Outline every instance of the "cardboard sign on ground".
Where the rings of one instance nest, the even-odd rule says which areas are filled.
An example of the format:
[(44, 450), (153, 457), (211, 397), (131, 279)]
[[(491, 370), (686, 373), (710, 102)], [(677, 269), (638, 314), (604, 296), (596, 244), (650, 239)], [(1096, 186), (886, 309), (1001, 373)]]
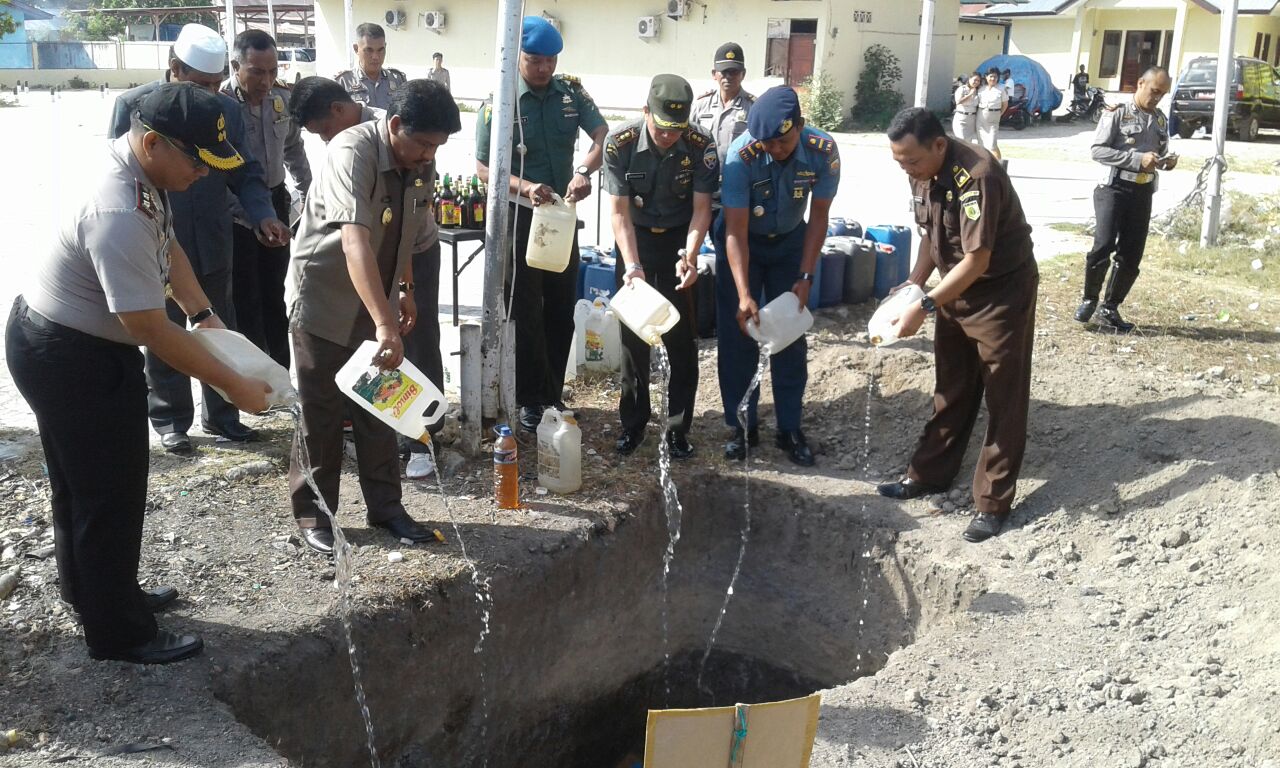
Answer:
[(684, 710), (651, 710), (648, 715), (644, 768), (804, 768), (808, 768), (818, 721), (820, 696), (814, 694), (808, 697), (786, 701), (730, 707)]

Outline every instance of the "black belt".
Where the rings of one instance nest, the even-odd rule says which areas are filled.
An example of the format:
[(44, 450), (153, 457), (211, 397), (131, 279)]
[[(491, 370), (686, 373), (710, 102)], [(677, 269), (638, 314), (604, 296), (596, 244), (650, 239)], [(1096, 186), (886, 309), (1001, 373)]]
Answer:
[(684, 229), (687, 230), (688, 222), (676, 225), (669, 227), (655, 227), (640, 225), (635, 225), (637, 230), (642, 230), (655, 235), (660, 235), (665, 234), (674, 230)]
[(48, 318), (37, 311), (28, 304), (23, 297), (19, 297), (16, 301), (21, 302), (20, 319), (32, 327), (68, 338), (100, 344), (113, 348), (136, 349), (136, 345), (128, 345), (81, 331), (59, 323)]

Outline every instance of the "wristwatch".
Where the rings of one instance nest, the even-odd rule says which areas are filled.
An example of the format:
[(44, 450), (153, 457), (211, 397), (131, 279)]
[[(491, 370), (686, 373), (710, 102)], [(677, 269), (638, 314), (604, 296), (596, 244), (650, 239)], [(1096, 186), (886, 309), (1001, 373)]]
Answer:
[(401, 281), (399, 284), (399, 291), (406, 293), (412, 293), (415, 287), (414, 283)]
[(936, 312), (937, 308), (935, 300), (930, 296), (926, 294), (920, 301), (920, 304), (923, 310), (927, 313), (932, 314)]
[(814, 279), (814, 274), (806, 272), (801, 272), (799, 275), (798, 280), (802, 281), (806, 281), (812, 283)]
[(204, 321), (216, 314), (215, 310), (211, 307), (207, 307), (194, 314), (187, 317), (188, 322), (194, 325)]
[(591, 173), (587, 165), (580, 165), (575, 168), (574, 171), (575, 174), (581, 175), (589, 179)]

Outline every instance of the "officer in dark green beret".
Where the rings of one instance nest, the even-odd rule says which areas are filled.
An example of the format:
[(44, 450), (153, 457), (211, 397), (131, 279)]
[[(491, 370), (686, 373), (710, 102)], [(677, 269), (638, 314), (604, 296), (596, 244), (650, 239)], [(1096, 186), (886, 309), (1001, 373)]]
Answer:
[[(693, 95), (689, 82), (674, 74), (663, 74), (653, 78), (643, 118), (624, 125), (610, 134), (605, 144), (605, 190), (612, 196), (611, 213), (614, 236), (620, 258), (616, 262), (617, 285), (643, 279), (659, 290), (681, 312), (680, 322), (662, 337), (670, 359), (669, 410), (665, 434), (673, 458), (688, 458), (694, 450), (688, 439), (697, 387), (697, 348), (694, 339), (692, 294), (687, 289), (697, 280), (696, 257), (710, 225), (712, 196), (719, 184), (719, 158), (711, 135), (688, 122)], [(615, 446), (620, 454), (631, 454), (642, 442), (650, 414), (649, 385), (650, 350), (648, 344), (624, 326), (620, 416), (624, 432)]]

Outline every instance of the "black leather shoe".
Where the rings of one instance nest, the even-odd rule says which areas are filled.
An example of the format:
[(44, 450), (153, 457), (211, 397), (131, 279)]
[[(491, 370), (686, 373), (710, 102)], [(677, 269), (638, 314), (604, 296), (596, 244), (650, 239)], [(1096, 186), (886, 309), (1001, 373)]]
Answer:
[(156, 635), (150, 642), (130, 648), (112, 651), (100, 651), (90, 648), (89, 653), (90, 657), (96, 660), (116, 660), (139, 664), (167, 664), (190, 658), (198, 654), (203, 648), (203, 641), (197, 636), (179, 634), (159, 629)]
[(189, 456), (194, 454), (194, 448), (187, 434), (183, 432), (172, 432), (161, 435), (161, 444), (168, 453), (181, 456)]
[(725, 444), (724, 455), (727, 460), (740, 461), (746, 459), (747, 447), (756, 448), (759, 443), (759, 435), (758, 428), (752, 428), (744, 435), (742, 428), (736, 428), (729, 442)]
[(544, 406), (521, 406), (519, 412), (519, 416), (518, 420), (521, 428), (530, 433), (536, 433), (538, 426), (541, 422)]
[(962, 535), (965, 540), (972, 543), (982, 542), (999, 534), (1005, 522), (1005, 516), (988, 513), (979, 513), (972, 520)]
[(322, 554), (329, 555), (333, 553), (335, 542), (333, 532), (330, 527), (301, 528), (301, 538), (307, 547)]
[(645, 429), (641, 428), (633, 431), (624, 431), (623, 435), (616, 441), (615, 448), (617, 453), (624, 456), (632, 454), (636, 450), (643, 444), (645, 436)]
[(250, 442), (259, 440), (259, 433), (237, 421), (219, 425), (202, 422), (202, 430), (209, 434), (223, 437), (234, 442)]
[(815, 465), (815, 459), (801, 430), (793, 430), (795, 431), (779, 432), (776, 438), (776, 445), (786, 453), (791, 461), (798, 465), (807, 467)]
[(1126, 321), (1121, 317), (1117, 305), (1103, 304), (1097, 311), (1097, 323), (1100, 328), (1122, 334), (1127, 334), (1134, 330), (1135, 324)]
[(175, 587), (169, 586), (162, 586), (143, 591), (144, 602), (149, 610), (153, 612), (159, 611), (177, 599), (179, 594)]
[(685, 434), (672, 431), (668, 431), (666, 437), (669, 449), (670, 457), (677, 460), (682, 460), (690, 458), (695, 452), (694, 446), (689, 442)]
[(576, 410), (568, 406), (562, 401), (556, 401), (551, 407), (560, 412), (572, 412), (576, 421), (580, 424), (582, 423), (582, 418), (580, 413)]
[(1087, 323), (1092, 317), (1097, 307), (1098, 303), (1097, 299), (1085, 299), (1079, 304), (1074, 316), (1075, 320), (1081, 323)]
[(386, 530), (397, 540), (407, 539), (415, 543), (420, 543), (435, 540), (435, 536), (432, 530), (414, 520), (406, 512), (398, 516), (382, 522), (373, 523), (374, 526)]
[(877, 485), (877, 491), (880, 495), (901, 500), (907, 500), (917, 498), (925, 495), (943, 493), (947, 488), (926, 484), (904, 477), (901, 481)]

